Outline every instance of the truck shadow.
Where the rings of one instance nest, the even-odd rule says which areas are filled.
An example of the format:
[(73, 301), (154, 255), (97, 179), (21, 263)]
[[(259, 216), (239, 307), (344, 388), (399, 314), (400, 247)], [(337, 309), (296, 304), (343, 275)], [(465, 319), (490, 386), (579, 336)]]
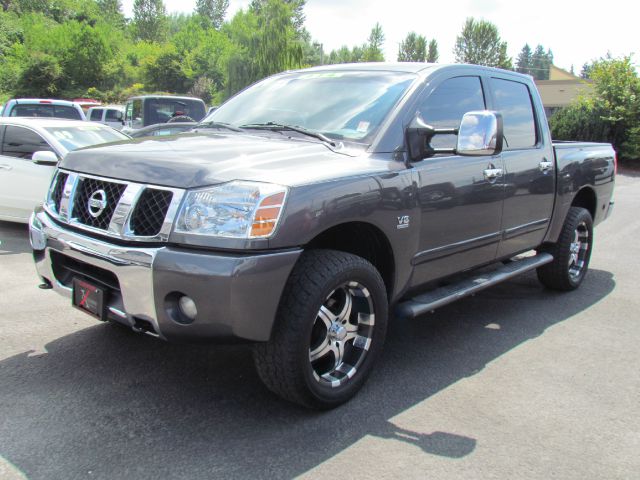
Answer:
[(25, 253), (29, 253), (32, 251), (29, 243), (28, 225), (19, 223), (0, 221), (0, 256)]
[(250, 351), (246, 346), (187, 346), (167, 344), (108, 324), (95, 325), (49, 343), (45, 353), (27, 352), (0, 361), (2, 420), (0, 424), (0, 454), (29, 478), (86, 478), (130, 478), (287, 478), (297, 476), (319, 465), (368, 436), (406, 442), (429, 454), (455, 459), (471, 454), (480, 440), (459, 431), (416, 432), (395, 426), (393, 418), (464, 378), (480, 372), (488, 363), (598, 302), (616, 287), (611, 272), (591, 270), (581, 290), (564, 295), (543, 289), (531, 273), (441, 309), (419, 320), (392, 322), (384, 355), (363, 391), (348, 404), (327, 413), (310, 412), (279, 400), (264, 389), (254, 371)]

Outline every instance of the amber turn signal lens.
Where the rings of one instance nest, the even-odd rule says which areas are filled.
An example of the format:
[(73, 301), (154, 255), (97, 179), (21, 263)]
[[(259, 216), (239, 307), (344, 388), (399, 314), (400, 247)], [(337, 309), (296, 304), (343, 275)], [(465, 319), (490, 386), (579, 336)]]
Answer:
[(282, 209), (285, 195), (284, 191), (270, 196), (265, 198), (264, 198), (257, 208), (251, 230), (251, 237), (266, 237), (272, 234), (275, 228)]
[(270, 206), (282, 206), (284, 199), (285, 193), (283, 192), (279, 192), (281, 193), (274, 194), (270, 196), (265, 198), (261, 203), (259, 207), (260, 208), (262, 208)]

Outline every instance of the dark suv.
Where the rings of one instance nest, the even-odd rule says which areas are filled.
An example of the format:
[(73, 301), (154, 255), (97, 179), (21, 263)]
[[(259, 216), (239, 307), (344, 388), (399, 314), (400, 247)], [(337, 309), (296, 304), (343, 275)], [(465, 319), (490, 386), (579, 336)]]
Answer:
[(172, 96), (164, 95), (145, 95), (127, 99), (125, 110), (125, 131), (137, 129), (151, 125), (160, 123), (164, 123), (177, 118), (198, 122), (204, 118), (206, 113), (206, 107), (204, 103), (201, 99), (192, 97)]

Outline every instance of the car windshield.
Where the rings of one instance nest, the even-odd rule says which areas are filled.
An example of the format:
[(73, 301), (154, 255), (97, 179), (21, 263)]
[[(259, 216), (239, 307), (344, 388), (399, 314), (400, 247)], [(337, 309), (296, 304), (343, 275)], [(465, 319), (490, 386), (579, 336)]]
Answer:
[(332, 138), (366, 142), (371, 139), (383, 121), (405, 92), (416, 77), (412, 74), (388, 72), (306, 72), (281, 75), (263, 80), (232, 98), (207, 117), (203, 122), (216, 122), (249, 127), (272, 123), (294, 126), (321, 133)]
[(175, 117), (189, 117), (195, 121), (199, 121), (203, 119), (205, 115), (205, 108), (203, 103), (199, 101), (186, 99), (180, 99), (160, 98), (151, 98), (147, 99), (147, 110), (145, 114), (148, 116), (145, 123), (149, 125), (159, 123), (164, 123)]
[(49, 133), (65, 148), (70, 151), (80, 148), (104, 143), (127, 140), (129, 137), (109, 127), (105, 127), (97, 125), (88, 125), (85, 126), (45, 127), (45, 130)]

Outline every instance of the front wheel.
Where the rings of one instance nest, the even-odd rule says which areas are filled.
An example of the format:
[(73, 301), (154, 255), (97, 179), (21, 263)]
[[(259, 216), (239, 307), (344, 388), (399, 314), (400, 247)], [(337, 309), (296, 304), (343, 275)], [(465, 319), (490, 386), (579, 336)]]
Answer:
[(254, 347), (254, 361), (259, 375), (268, 388), (287, 400), (312, 408), (329, 409), (348, 401), (361, 388), (382, 348), (386, 333), (388, 309), (385, 286), (379, 273), (373, 265), (356, 255), (330, 250), (314, 250), (303, 253), (287, 283), (279, 309), (271, 341)]
[(554, 258), (552, 262), (537, 269), (538, 277), (542, 284), (549, 288), (566, 291), (574, 290), (580, 286), (587, 272), (593, 245), (593, 220), (588, 210), (580, 207), (571, 207), (557, 243), (547, 246), (541, 250), (552, 254)]

